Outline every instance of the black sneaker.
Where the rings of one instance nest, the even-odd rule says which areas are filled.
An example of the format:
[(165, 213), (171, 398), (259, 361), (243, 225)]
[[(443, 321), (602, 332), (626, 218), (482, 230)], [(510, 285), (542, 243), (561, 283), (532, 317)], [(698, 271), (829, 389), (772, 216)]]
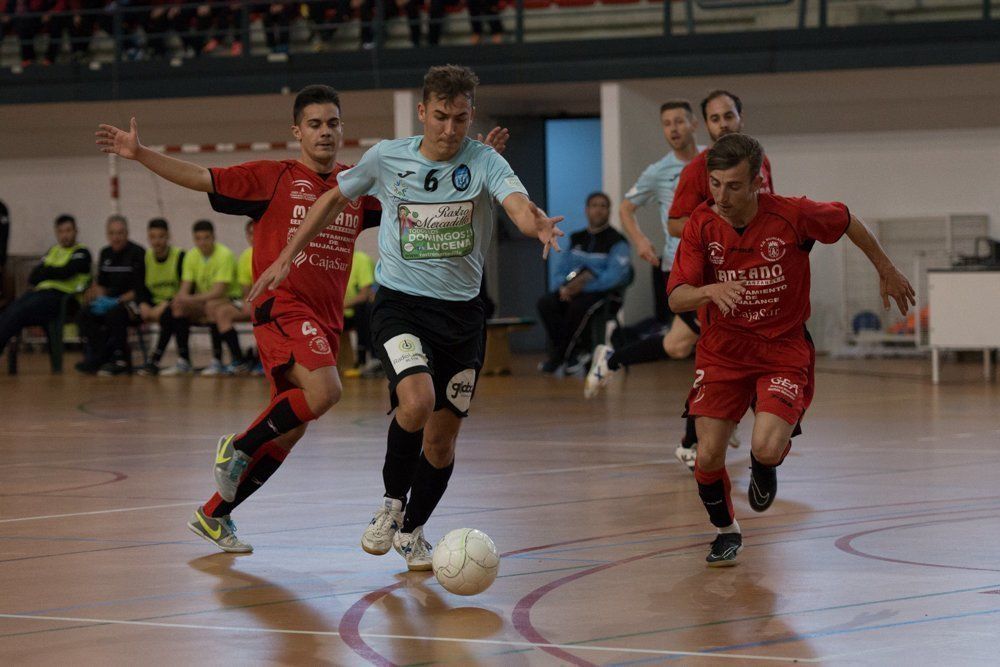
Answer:
[(761, 464), (751, 455), (751, 475), (748, 490), (748, 501), (751, 508), (757, 512), (762, 512), (768, 509), (775, 499), (777, 488), (776, 467)]
[(549, 375), (557, 374), (562, 369), (562, 365), (561, 361), (550, 359), (547, 360), (539, 364), (538, 369), (541, 373)]
[(90, 375), (93, 375), (97, 373), (100, 367), (97, 365), (84, 360), (75, 364), (75, 369), (79, 372)]
[(155, 364), (150, 362), (145, 364), (137, 370), (137, 373), (142, 376), (158, 376), (160, 368)]
[(737, 556), (742, 548), (742, 537), (740, 533), (719, 533), (712, 543), (710, 553), (705, 559), (709, 567), (729, 567), (737, 564)]
[(123, 360), (117, 360), (115, 361), (109, 362), (101, 366), (97, 374), (100, 376), (116, 376), (129, 373), (128, 364)]

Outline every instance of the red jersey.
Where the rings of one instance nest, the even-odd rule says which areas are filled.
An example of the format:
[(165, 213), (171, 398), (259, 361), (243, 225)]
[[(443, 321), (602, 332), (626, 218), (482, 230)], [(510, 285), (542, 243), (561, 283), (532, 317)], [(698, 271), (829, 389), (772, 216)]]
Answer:
[(762, 193), (758, 198), (758, 213), (740, 233), (705, 202), (693, 212), (685, 227), (668, 282), (668, 294), (682, 284), (700, 287), (708, 284), (742, 280), (746, 289), (743, 300), (729, 316), (724, 316), (714, 302), (707, 305), (707, 316), (702, 323), (703, 330), (742, 335), (749, 334), (765, 339), (804, 335), (804, 325), (810, 314), (810, 275), (809, 252), (815, 241), (834, 244), (845, 233), (850, 222), (850, 213), (843, 203), (822, 203), (803, 198), (792, 198)]
[[(296, 160), (254, 161), (230, 167), (210, 169), (215, 193), (208, 195), (213, 209), (222, 213), (247, 216), (257, 221), (254, 232), (253, 275), (255, 280), (275, 260), (302, 223), (310, 207), (323, 194), (337, 185), (336, 174), (350, 167), (337, 163), (332, 174), (320, 175)], [(352, 263), (355, 240), (363, 228), (378, 224), (381, 211), (379, 200), (366, 196), (353, 202), (295, 258), (287, 278), (271, 293), (262, 297), (261, 301), (276, 297), (268, 312), (271, 318), (306, 307), (317, 317), (319, 325), (332, 332), (341, 332), (343, 327), (343, 300)]]
[[(685, 166), (680, 175), (668, 216), (670, 218), (678, 218), (689, 217), (696, 208), (704, 202), (709, 202), (713, 201), (710, 193), (707, 163), (708, 148), (700, 153)], [(761, 169), (761, 174), (763, 181), (760, 193), (774, 193), (774, 188), (771, 173), (771, 167), (768, 159), (765, 155)]]

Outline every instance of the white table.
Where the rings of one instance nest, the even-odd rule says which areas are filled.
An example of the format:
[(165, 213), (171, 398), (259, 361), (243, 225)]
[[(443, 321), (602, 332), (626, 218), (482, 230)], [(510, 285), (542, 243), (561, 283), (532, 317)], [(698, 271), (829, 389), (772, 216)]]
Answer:
[(977, 269), (931, 269), (928, 273), (929, 311), (929, 340), (932, 352), (932, 383), (937, 384), (940, 379), (940, 349), (974, 349), (983, 350), (984, 378), (992, 379), (990, 356), (991, 349), (1000, 348), (1000, 269), (983, 270)]

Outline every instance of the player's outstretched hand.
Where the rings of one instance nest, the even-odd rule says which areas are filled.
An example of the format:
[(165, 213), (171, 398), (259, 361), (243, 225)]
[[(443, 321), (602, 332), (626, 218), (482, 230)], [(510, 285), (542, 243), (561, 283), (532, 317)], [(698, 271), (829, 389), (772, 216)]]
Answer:
[(279, 256), (257, 279), (248, 294), (248, 301), (253, 302), (267, 291), (275, 289), (287, 276), (290, 270), (291, 262)]
[(509, 129), (496, 126), (484, 137), (480, 132), (477, 136), (477, 140), (493, 148), (497, 153), (502, 154), (505, 149), (510, 136)]
[(890, 297), (896, 302), (901, 314), (906, 315), (911, 305), (916, 305), (914, 288), (906, 278), (895, 266), (891, 267), (880, 276), (880, 292), (884, 309), (889, 310), (891, 306)]
[(643, 236), (636, 241), (636, 249), (640, 258), (646, 261), (655, 267), (660, 266), (660, 260), (650, 240), (647, 237)]
[(722, 283), (716, 283), (708, 285), (703, 288), (706, 294), (717, 307), (722, 311), (723, 315), (730, 315), (742, 301), (742, 295), (746, 291), (743, 281), (729, 281)]
[(98, 130), (95, 134), (97, 147), (104, 153), (115, 154), (127, 159), (136, 159), (140, 146), (137, 130), (137, 123), (134, 116), (130, 121), (130, 128), (127, 132), (111, 125), (100, 124)]
[(557, 252), (561, 252), (557, 241), (558, 237), (564, 236), (564, 232), (556, 227), (558, 223), (564, 220), (564, 216), (547, 217), (547, 214), (534, 203), (529, 201), (529, 209), (534, 217), (537, 231), (537, 237), (539, 241), (543, 243), (543, 259), (547, 259), (550, 248)]

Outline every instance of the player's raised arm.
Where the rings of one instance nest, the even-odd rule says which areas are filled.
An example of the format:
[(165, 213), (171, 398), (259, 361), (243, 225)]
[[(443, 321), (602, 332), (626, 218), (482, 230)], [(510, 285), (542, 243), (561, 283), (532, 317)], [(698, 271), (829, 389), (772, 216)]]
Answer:
[(520, 231), (527, 236), (538, 239), (543, 245), (543, 258), (547, 258), (550, 247), (559, 253), (557, 238), (564, 235), (563, 231), (554, 226), (564, 220), (564, 216), (550, 217), (525, 195), (518, 192), (506, 196), (502, 203), (503, 207)]
[(105, 153), (118, 155), (123, 158), (137, 161), (154, 173), (169, 181), (186, 188), (202, 192), (214, 192), (212, 178), (208, 168), (161, 154), (144, 146), (139, 142), (136, 119), (131, 117), (129, 131), (102, 123), (95, 134), (97, 147)]
[(290, 270), (292, 260), (333, 220), (345, 209), (350, 200), (341, 193), (339, 185), (320, 196), (310, 209), (305, 219), (278, 257), (258, 278), (249, 293), (248, 298), (253, 301), (267, 290), (273, 290), (286, 278)]
[(852, 214), (846, 234), (855, 245), (865, 254), (875, 267), (880, 277), (880, 292), (883, 302), (883, 306), (887, 311), (890, 307), (890, 298), (894, 299), (902, 315), (906, 315), (911, 305), (915, 305), (915, 292), (908, 280), (897, 268), (886, 254), (878, 242), (865, 226), (862, 221)]
[(484, 137), (480, 132), (475, 139), (494, 149), (497, 153), (502, 155), (510, 137), (509, 129), (496, 126)]

